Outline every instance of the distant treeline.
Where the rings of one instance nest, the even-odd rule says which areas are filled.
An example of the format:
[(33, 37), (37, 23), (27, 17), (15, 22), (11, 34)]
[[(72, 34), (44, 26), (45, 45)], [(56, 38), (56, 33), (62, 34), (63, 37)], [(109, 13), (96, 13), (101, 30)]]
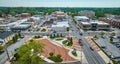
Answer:
[(108, 13), (116, 15), (120, 15), (120, 8), (78, 8), (72, 7), (74, 8), (64, 7), (0, 7), (0, 16), (3, 14), (10, 14), (15, 15), (17, 12), (17, 14), (24, 13), (31, 13), (32, 15), (37, 14), (41, 14), (41, 12), (44, 12), (44, 14), (48, 13), (49, 14), (54, 11), (56, 11), (60, 10), (65, 12), (69, 12), (76, 13), (83, 10), (90, 10), (96, 12)]

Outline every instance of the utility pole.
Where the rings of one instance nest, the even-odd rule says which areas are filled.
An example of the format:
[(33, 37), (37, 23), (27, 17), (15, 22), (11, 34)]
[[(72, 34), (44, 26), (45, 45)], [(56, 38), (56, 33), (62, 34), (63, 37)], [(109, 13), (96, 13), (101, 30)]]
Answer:
[[(82, 64), (82, 49), (81, 51), (81, 64)], [(81, 47), (82, 47), (82, 46), (81, 45)]]
[(9, 61), (10, 61), (10, 57), (7, 49), (7, 44), (5, 44), (5, 50)]

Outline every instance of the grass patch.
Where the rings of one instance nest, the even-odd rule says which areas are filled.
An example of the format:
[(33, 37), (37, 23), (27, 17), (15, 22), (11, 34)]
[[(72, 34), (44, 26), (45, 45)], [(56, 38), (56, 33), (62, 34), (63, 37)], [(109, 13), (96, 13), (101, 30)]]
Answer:
[(63, 40), (63, 38), (59, 37), (55, 39), (58, 41)]

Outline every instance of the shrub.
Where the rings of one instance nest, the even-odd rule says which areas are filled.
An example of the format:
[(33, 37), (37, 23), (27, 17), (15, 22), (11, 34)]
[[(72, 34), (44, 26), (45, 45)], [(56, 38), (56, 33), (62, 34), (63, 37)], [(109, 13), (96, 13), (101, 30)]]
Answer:
[(61, 43), (63, 44), (67, 44), (67, 40), (65, 40)]
[(72, 54), (75, 56), (77, 56), (77, 53), (73, 51), (72, 50)]
[(53, 54), (55, 53), (51, 52), (49, 53), (50, 57), (53, 57), (55, 55)]
[(54, 57), (54, 53), (52, 52), (49, 53), (50, 56), (48, 57), (49, 59), (54, 61), (55, 62), (62, 62), (64, 60), (60, 57), (62, 56), (59, 54), (55, 56)]

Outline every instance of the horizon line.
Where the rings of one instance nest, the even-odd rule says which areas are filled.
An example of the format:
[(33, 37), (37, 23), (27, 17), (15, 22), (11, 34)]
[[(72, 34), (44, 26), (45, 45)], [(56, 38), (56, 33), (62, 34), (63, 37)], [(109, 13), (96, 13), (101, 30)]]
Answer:
[[(50, 6), (52, 7), (48, 6), (39, 6), (39, 7), (43, 8), (41, 7), (50, 8), (120, 8), (120, 7), (73, 7), (75, 6), (71, 7), (73, 6), (67, 7), (68, 6), (64, 7), (56, 7)], [(17, 8), (22, 7), (31, 8), (29, 7), (33, 8), (36, 8), (38, 6), (34, 7), (36, 6), (28, 6), (30, 7), (26, 6), (0, 6), (1, 7), (14, 7), (12, 8), (19, 7)]]

